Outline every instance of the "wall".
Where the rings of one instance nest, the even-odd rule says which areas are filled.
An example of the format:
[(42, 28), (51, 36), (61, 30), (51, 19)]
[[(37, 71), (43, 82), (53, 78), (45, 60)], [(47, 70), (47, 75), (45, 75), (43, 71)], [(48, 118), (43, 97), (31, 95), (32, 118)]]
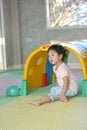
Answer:
[[(37, 48), (44, 44), (49, 43), (50, 43), (51, 40), (76, 40), (83, 39), (87, 38), (87, 28), (83, 28), (65, 29), (55, 29), (57, 30), (51, 29), (47, 29), (46, 20), (46, 1), (44, 0), (33, 0), (35, 1), (29, 0), (19, 0), (19, 11), (20, 17), (21, 31), (21, 35), (22, 51), (22, 63), (24, 63), (28, 55), (29, 54), (36, 48)], [(74, 58), (75, 61), (78, 59)]]

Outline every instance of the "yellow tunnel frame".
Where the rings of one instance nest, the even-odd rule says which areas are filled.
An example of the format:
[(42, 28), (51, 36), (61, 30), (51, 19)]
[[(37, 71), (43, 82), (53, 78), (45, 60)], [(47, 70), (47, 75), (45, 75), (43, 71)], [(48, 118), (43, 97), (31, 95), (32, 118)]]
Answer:
[[(37, 49), (32, 52), (28, 57), (25, 64), (24, 69), (24, 76), (21, 89), (21, 95), (27, 95), (27, 93), (34, 89), (38, 88), (42, 86), (42, 76), (45, 72), (46, 74), (46, 68), (47, 56), (48, 58), (47, 53), (48, 48), (53, 44), (46, 44)], [(85, 49), (80, 46), (76, 44), (66, 43), (61, 43), (62, 47), (63, 45), (65, 49), (70, 52), (74, 54), (78, 59), (81, 65), (82, 70), (84, 79), (83, 78), (82, 85), (82, 94), (83, 96), (87, 96), (87, 91), (86, 93), (87, 87), (86, 88), (87, 84), (87, 51), (83, 50)], [(60, 44), (59, 42), (58, 44)]]

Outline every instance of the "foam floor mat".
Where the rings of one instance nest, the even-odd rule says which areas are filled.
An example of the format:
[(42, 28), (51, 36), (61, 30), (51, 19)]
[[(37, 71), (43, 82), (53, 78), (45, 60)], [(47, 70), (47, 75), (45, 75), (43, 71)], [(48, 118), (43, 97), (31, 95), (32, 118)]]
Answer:
[(81, 97), (77, 97), (71, 98), (71, 100), (67, 103), (63, 103), (59, 101), (60, 100), (54, 102), (45, 104), (40, 106), (36, 106), (28, 104), (29, 100), (37, 99), (41, 97), (39, 96), (21, 96), (19, 97), (13, 101), (12, 101), (5, 105), (0, 107), (0, 130), (87, 130), (87, 98)]

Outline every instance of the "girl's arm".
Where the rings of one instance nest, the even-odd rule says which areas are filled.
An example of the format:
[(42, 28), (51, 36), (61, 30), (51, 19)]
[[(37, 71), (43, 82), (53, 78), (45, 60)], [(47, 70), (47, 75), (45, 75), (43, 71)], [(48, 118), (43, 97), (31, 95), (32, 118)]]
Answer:
[(67, 102), (68, 100), (66, 96), (66, 92), (69, 86), (69, 78), (70, 77), (66, 76), (64, 77), (63, 78), (63, 85), (61, 94), (60, 99), (62, 102)]

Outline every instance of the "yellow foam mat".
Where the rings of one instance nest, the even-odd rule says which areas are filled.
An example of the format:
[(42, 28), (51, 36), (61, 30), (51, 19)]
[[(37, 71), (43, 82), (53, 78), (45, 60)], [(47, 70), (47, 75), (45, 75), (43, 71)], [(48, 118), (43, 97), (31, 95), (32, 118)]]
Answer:
[(87, 98), (77, 97), (72, 98), (68, 103), (63, 103), (59, 101), (56, 101), (52, 103), (48, 103), (40, 106), (36, 106), (28, 104), (29, 100), (34, 99), (40, 98), (36, 96), (29, 96), (23, 97), (21, 96), (16, 99), (16, 100), (5, 105), (0, 107), (0, 130), (87, 130)]

